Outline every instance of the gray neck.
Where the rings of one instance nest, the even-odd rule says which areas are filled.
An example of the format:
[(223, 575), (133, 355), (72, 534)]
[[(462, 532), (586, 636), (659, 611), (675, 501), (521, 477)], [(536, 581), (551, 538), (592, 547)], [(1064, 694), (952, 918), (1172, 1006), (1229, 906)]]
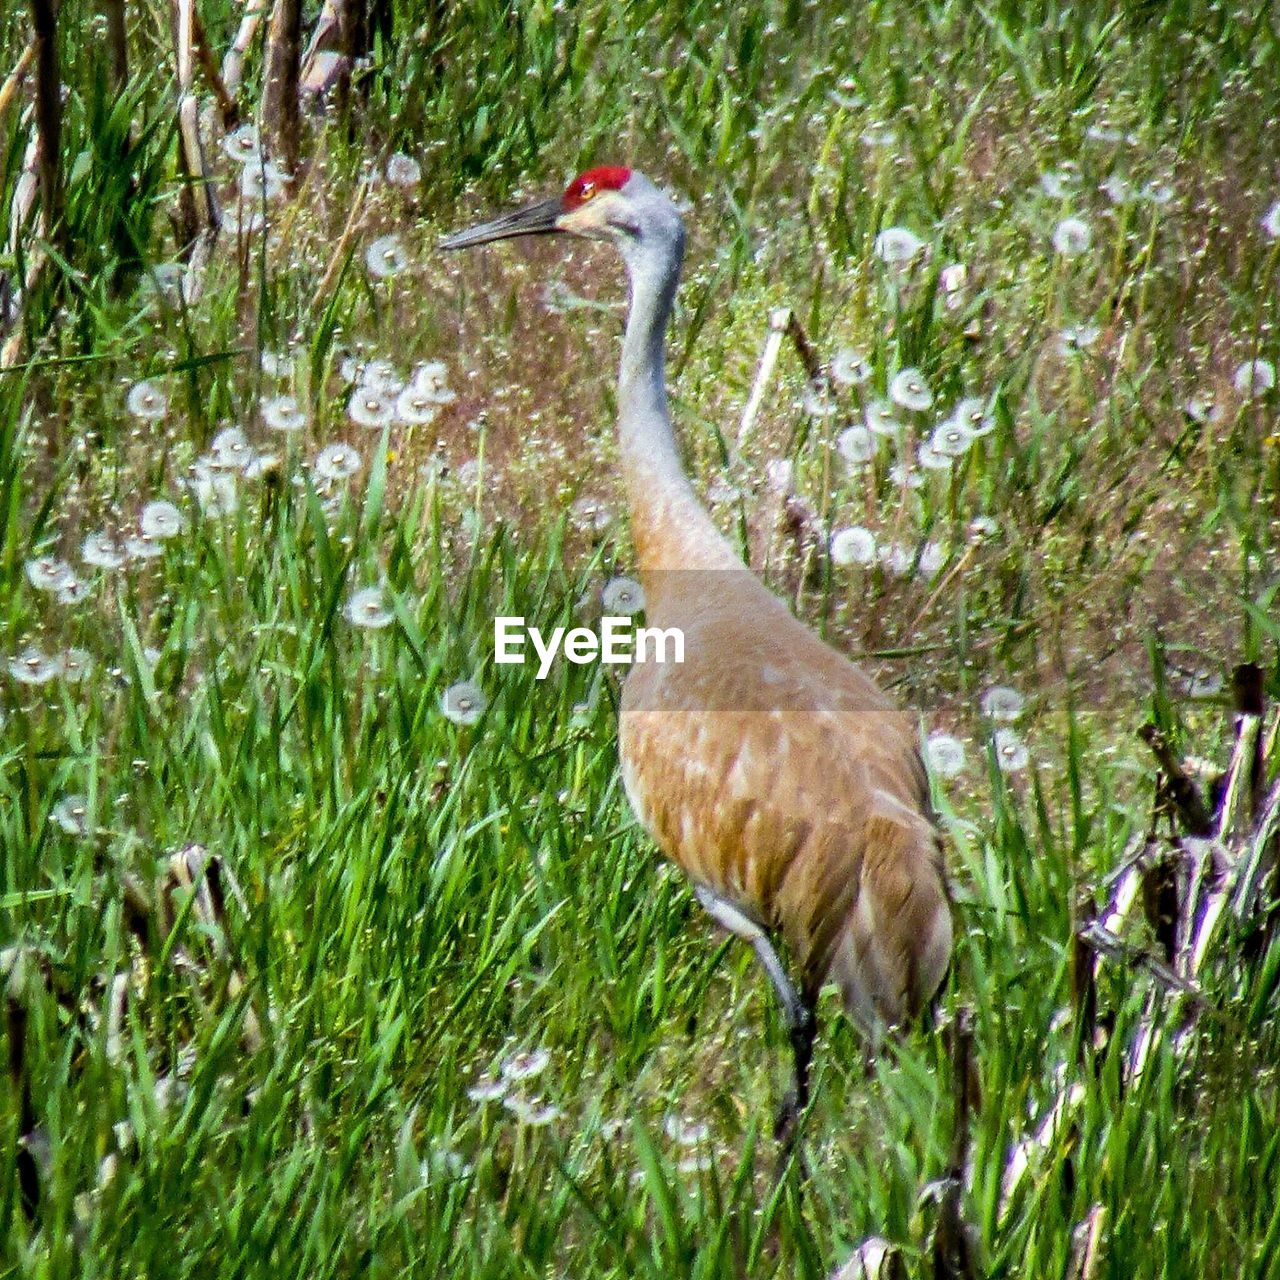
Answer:
[(665, 336), (678, 282), (683, 249), (682, 236), (675, 244), (637, 250), (627, 256), (631, 296), (619, 376), (619, 420), (620, 442), (628, 478), (646, 473), (648, 481), (678, 481), (680, 489), (688, 488), (680, 462), (667, 406), (664, 353)]

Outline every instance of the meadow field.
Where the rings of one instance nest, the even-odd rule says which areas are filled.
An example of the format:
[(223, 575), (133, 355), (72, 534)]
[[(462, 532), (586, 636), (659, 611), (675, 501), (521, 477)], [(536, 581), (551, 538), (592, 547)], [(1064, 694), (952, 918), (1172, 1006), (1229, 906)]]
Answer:
[[(755, 1278), (1025, 1277), (1029, 1280), (1270, 1280), (1280, 1273), (1280, 22), (1275, 6), (1212, 2), (547, 0), (277, 1), (247, 38), (236, 2), (30, 0), (0, 21), (0, 382), (0, 1124), (0, 1277)], [(787, 1083), (787, 1034), (750, 950), (717, 930), (632, 817), (617, 774), (618, 667), (496, 665), (493, 617), (591, 626), (636, 575), (613, 432), (626, 277), (610, 248), (550, 237), (446, 256), (438, 239), (607, 163), (634, 165), (677, 199), (690, 237), (667, 358), (672, 407), (696, 489), (751, 565), (801, 616), (918, 714), (955, 898), (956, 953), (935, 1013), (873, 1058), (827, 999), (797, 1159), (774, 1181), (773, 1111)], [(292, 138), (267, 66), (291, 13), (301, 20), (302, 111)], [(363, 13), (358, 47), (312, 37), (333, 13)]]

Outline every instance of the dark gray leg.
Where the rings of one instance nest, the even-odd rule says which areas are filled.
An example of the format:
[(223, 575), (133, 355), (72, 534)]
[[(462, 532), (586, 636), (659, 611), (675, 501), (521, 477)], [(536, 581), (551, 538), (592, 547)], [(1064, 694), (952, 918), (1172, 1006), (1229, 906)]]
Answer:
[(739, 909), (703, 886), (695, 885), (695, 892), (700, 903), (717, 922), (734, 934), (749, 942), (769, 978), (782, 1006), (792, 1050), (794, 1071), (794, 1086), (783, 1099), (775, 1123), (775, 1137), (783, 1146), (782, 1165), (794, 1142), (797, 1122), (809, 1100), (809, 1076), (816, 1030), (816, 1018), (813, 1008), (792, 982), (764, 929)]

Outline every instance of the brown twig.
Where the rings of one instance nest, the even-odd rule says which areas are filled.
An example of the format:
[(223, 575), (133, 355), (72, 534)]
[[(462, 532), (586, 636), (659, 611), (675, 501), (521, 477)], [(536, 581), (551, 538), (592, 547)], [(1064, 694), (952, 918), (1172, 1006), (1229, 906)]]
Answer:
[(1165, 775), (1169, 796), (1181, 818), (1188, 834), (1199, 837), (1209, 837), (1214, 829), (1210, 813), (1195, 783), (1189, 778), (1164, 734), (1152, 723), (1139, 728), (1138, 735), (1151, 749)]
[(284, 162), (291, 183), (296, 177), (300, 160), (301, 126), (299, 101), (301, 46), (301, 0), (276, 0), (268, 31), (263, 116), (274, 149)]
[(204, 79), (216, 101), (224, 130), (230, 131), (238, 125), (240, 113), (239, 107), (226, 85), (220, 72), (198, 9), (192, 4), (192, 21), (196, 55)]
[(3, 125), (4, 117), (11, 106), (26, 75), (36, 58), (37, 45), (34, 39), (23, 51), (14, 67), (0, 87), (0, 125)]

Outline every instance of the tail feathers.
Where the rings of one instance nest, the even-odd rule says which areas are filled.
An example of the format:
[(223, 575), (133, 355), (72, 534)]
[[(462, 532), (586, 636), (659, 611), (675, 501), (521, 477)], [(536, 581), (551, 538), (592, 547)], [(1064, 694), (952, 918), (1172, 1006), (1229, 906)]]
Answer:
[(860, 888), (833, 958), (830, 977), (840, 986), (848, 1016), (875, 1039), (919, 1013), (938, 989), (949, 965), (952, 946), (952, 923), (937, 832), (920, 814), (875, 813), (868, 819)]

